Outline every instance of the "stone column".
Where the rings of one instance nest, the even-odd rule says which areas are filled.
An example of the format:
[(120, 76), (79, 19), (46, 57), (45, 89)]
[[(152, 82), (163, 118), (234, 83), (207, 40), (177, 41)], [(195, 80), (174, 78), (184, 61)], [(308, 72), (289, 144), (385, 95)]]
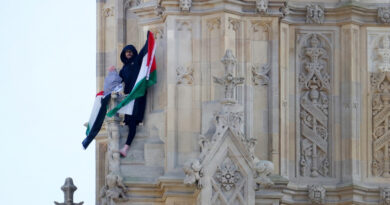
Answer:
[[(120, 134), (119, 129), (119, 125), (120, 119), (117, 114), (112, 117), (106, 119), (108, 126), (108, 149), (107, 153), (108, 169), (108, 173), (106, 177), (106, 181), (105, 185), (102, 189), (100, 195), (101, 205), (115, 205), (115, 202), (127, 199), (125, 193), (127, 189), (123, 183), (123, 180), (120, 173), (120, 163), (119, 142)], [(119, 101), (118, 97), (116, 93), (111, 93), (110, 109), (114, 108)]]
[(342, 102), (341, 110), (341, 129), (342, 144), (341, 146), (343, 150), (342, 155), (342, 181), (347, 182), (358, 180), (360, 173), (360, 124), (360, 107), (361, 91), (360, 76), (361, 70), (359, 60), (360, 47), (359, 49), (360, 35), (359, 26), (352, 24), (347, 24), (342, 26), (341, 30), (341, 57), (342, 61), (341, 70), (341, 104)]

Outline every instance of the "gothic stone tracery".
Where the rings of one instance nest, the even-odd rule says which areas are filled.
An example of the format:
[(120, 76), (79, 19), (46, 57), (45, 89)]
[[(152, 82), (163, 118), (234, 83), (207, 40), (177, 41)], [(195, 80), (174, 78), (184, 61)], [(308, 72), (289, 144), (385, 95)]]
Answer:
[(300, 144), (301, 148), (300, 159), (300, 175), (314, 177), (329, 175), (328, 148), (328, 137), (329, 133), (328, 116), (328, 108), (329, 104), (328, 99), (330, 87), (330, 82), (329, 72), (327, 66), (327, 51), (323, 47), (324, 42), (322, 42), (317, 34), (310, 34), (305, 40), (306, 45), (302, 50), (300, 59), (302, 63), (299, 79), (299, 83), (301, 95), (300, 99), (301, 137)]
[(390, 74), (388, 71), (386, 72), (371, 73), (371, 82), (373, 94), (372, 101), (373, 127), (373, 153), (372, 172), (374, 176), (390, 177)]
[(376, 67), (379, 71), (371, 73), (370, 84), (371, 82), (372, 100), (372, 140), (373, 142), (372, 147), (373, 151), (372, 164), (372, 173), (374, 176), (385, 177), (390, 177), (390, 105), (390, 36), (387, 35), (378, 37), (378, 46), (374, 50), (378, 57), (376, 60)]

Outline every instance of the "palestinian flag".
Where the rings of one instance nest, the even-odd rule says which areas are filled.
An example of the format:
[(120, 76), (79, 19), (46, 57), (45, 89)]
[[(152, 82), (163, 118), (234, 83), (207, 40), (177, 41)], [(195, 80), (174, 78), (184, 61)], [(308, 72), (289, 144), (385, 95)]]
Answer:
[(147, 40), (144, 46), (141, 50), (139, 54), (143, 56), (140, 70), (137, 79), (133, 88), (129, 95), (128, 95), (114, 108), (108, 112), (107, 116), (111, 117), (115, 115), (120, 109), (124, 107), (137, 98), (144, 96), (146, 89), (156, 83), (157, 75), (155, 57), (156, 44), (152, 32), (148, 31)]
[(82, 144), (85, 150), (88, 146), (96, 136), (100, 130), (104, 121), (105, 116), (107, 111), (108, 104), (110, 100), (111, 94), (104, 96), (104, 92), (102, 91), (98, 93), (97, 93), (92, 111), (87, 127), (86, 133), (87, 137), (83, 140)]

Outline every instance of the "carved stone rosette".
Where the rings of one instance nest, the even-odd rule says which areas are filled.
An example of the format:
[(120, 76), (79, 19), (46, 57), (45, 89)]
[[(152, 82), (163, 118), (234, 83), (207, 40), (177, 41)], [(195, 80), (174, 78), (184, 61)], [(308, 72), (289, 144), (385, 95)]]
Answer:
[(390, 205), (390, 188), (381, 188), (380, 191), (380, 205)]
[(239, 169), (235, 163), (228, 157), (226, 157), (222, 164), (218, 166), (217, 170), (214, 175), (214, 177), (219, 184), (222, 189), (222, 190), (226, 192), (231, 190), (241, 179), (241, 174)]
[(177, 84), (192, 84), (193, 82), (193, 76), (194, 70), (192, 66), (190, 66), (186, 68), (182, 66), (178, 66), (176, 69), (176, 76)]
[(306, 7), (307, 11), (306, 16), (306, 23), (313, 24), (322, 24), (324, 21), (324, 15), (325, 17), (324, 9), (322, 6), (318, 5), (315, 5), (311, 4)]
[(372, 95), (372, 125), (373, 129), (372, 132), (373, 146), (372, 144), (373, 151), (372, 172), (374, 176), (390, 177), (390, 127), (389, 123), (390, 111), (390, 72), (386, 71), (387, 72), (382, 72), (372, 73), (370, 79), (371, 83)]
[(320, 185), (308, 185), (308, 196), (312, 203), (315, 204), (325, 204), (325, 201), (326, 191), (324, 187)]
[(301, 94), (300, 101), (300, 125), (301, 129), (300, 152), (300, 175), (314, 177), (329, 175), (328, 148), (328, 135), (329, 130), (328, 119), (328, 108), (329, 104), (328, 99), (330, 88), (329, 72), (327, 68), (327, 52), (324, 48), (317, 34), (310, 34), (305, 42), (307, 46), (303, 48), (301, 57), (302, 67), (299, 76), (299, 85)]
[(390, 8), (385, 8), (383, 7), (378, 9), (378, 22), (381, 23), (389, 24), (390, 22)]

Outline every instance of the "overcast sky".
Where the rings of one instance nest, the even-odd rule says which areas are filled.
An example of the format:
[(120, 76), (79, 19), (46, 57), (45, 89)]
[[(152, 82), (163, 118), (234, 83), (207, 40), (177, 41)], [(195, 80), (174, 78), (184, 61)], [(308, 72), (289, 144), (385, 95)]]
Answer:
[(68, 0), (64, 1), (52, 0), (0, 0), (0, 85), (2, 97), (0, 103), (0, 158), (1, 166), (0, 170), (1, 182), (0, 188), (1, 204), (8, 205), (20, 205), (24, 204), (39, 205), (45, 205), (54, 204), (53, 201), (63, 202), (63, 192), (59, 189), (64, 183), (66, 177), (72, 177), (78, 189), (75, 194), (75, 202), (84, 201), (85, 205), (95, 205), (95, 145), (94, 141), (86, 151), (82, 149), (81, 143), (85, 135), (85, 128), (83, 124), (88, 121), (95, 95), (96, 65), (95, 53), (96, 43), (96, 1)]

